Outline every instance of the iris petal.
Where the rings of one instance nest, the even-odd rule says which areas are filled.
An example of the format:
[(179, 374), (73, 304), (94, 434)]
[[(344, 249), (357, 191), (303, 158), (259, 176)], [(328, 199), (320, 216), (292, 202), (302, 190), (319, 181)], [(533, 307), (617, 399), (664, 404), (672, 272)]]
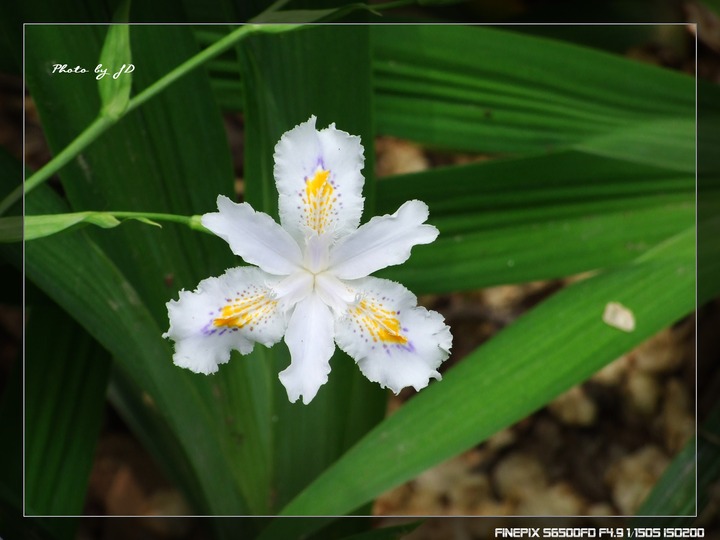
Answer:
[(171, 301), (167, 304), (171, 328), (162, 337), (174, 339), (175, 345), (174, 364), (196, 372), (207, 374), (216, 372), (219, 364), (229, 361), (231, 350), (237, 350), (242, 354), (248, 354), (256, 341), (269, 347), (281, 339), (287, 325), (286, 315), (278, 306), (272, 287), (279, 280), (257, 268), (246, 267), (230, 269), (223, 276), (203, 279), (194, 292), (180, 291), (179, 301)]
[(287, 390), (289, 400), (294, 403), (301, 395), (305, 404), (310, 403), (317, 393), (320, 387), (327, 382), (330, 369), (329, 361), (335, 350), (333, 339), (333, 317), (328, 306), (314, 293), (296, 305), (288, 324), (285, 340), (291, 355), (291, 365), (279, 374), (280, 380)]
[(202, 224), (211, 231), (228, 242), (233, 252), (249, 263), (257, 266), (271, 274), (280, 275), (287, 275), (297, 270), (302, 262), (302, 251), (293, 238), (268, 215), (261, 212), (257, 212), (247, 203), (238, 204), (223, 196), (218, 196), (217, 203), (219, 212), (206, 214), (202, 216)]
[(275, 161), (274, 174), (279, 194), (279, 209), (282, 226), (299, 242), (311, 234), (330, 234), (336, 236), (347, 234), (357, 228), (363, 208), (362, 190), (364, 179), (361, 172), (364, 162), (363, 148), (358, 137), (336, 129), (334, 124), (318, 132), (315, 127), (316, 119), (313, 115), (309, 120), (286, 132), (276, 146), (274, 156)]
[(394, 214), (379, 217), (375, 217), (352, 233), (338, 240), (330, 255), (330, 268), (337, 277), (343, 279), (355, 279), (364, 277), (382, 268), (403, 263), (410, 257), (411, 249), (414, 245), (431, 243), (438, 237), (438, 230), (433, 226), (424, 224), (428, 217), (428, 206), (420, 201), (407, 201)]
[(411, 386), (418, 390), (427, 386), (431, 378), (440, 379), (442, 375), (436, 370), (448, 356), (452, 343), (452, 336), (441, 314), (416, 306), (416, 297), (399, 283), (371, 277), (351, 282), (358, 294), (358, 301), (350, 307), (345, 315), (336, 322), (335, 339), (338, 346), (356, 361), (363, 374), (370, 380), (390, 389), (397, 394), (403, 388)]

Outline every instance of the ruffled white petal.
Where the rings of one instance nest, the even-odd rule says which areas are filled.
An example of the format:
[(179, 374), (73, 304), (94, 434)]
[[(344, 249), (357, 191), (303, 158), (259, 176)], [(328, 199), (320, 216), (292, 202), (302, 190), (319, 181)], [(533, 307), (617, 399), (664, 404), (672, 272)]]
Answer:
[(274, 156), (275, 161), (274, 174), (279, 194), (279, 209), (282, 226), (299, 242), (313, 231), (318, 234), (328, 233), (337, 236), (346, 234), (357, 228), (363, 207), (362, 189), (364, 181), (361, 171), (364, 163), (363, 148), (358, 137), (336, 129), (334, 124), (318, 132), (315, 127), (316, 119), (313, 115), (309, 120), (286, 132), (276, 146)]
[(291, 365), (279, 374), (280, 380), (287, 390), (289, 400), (294, 403), (302, 395), (304, 405), (310, 403), (317, 393), (320, 387), (327, 382), (330, 369), (329, 362), (335, 348), (333, 341), (333, 317), (327, 305), (316, 294), (312, 294), (296, 306), (288, 324), (285, 340), (290, 352), (291, 358)]
[(287, 275), (298, 269), (302, 261), (302, 252), (296, 241), (267, 214), (255, 211), (248, 203), (237, 204), (224, 196), (218, 196), (217, 203), (219, 212), (206, 214), (202, 218), (202, 224), (211, 231), (228, 242), (233, 252), (244, 259), (248, 263), (256, 265), (270, 274)]
[(405, 202), (394, 214), (373, 218), (354, 232), (338, 240), (337, 244), (330, 251), (330, 269), (339, 279), (354, 279), (364, 277), (382, 268), (403, 263), (410, 257), (411, 249), (414, 245), (432, 243), (439, 234), (435, 226), (424, 224), (428, 217), (428, 206), (419, 200)]
[(279, 309), (272, 287), (280, 280), (256, 268), (244, 267), (231, 269), (219, 277), (212, 277), (201, 281), (194, 292), (180, 291), (179, 300), (167, 302), (170, 327), (163, 337), (172, 339), (175, 343), (174, 364), (199, 373), (209, 374), (218, 371), (218, 365), (227, 362), (233, 349), (245, 355), (251, 351), (255, 341), (269, 347), (281, 339), (287, 325), (287, 319), (283, 310)]
[(349, 308), (345, 316), (335, 322), (335, 341), (339, 347), (356, 360), (363, 374), (370, 380), (390, 389), (396, 394), (403, 388), (411, 386), (418, 390), (428, 385), (430, 378), (441, 379), (438, 368), (448, 356), (452, 343), (452, 335), (441, 314), (416, 306), (416, 297), (403, 286), (388, 280), (373, 278), (366, 278), (349, 283), (357, 290), (362, 299)]

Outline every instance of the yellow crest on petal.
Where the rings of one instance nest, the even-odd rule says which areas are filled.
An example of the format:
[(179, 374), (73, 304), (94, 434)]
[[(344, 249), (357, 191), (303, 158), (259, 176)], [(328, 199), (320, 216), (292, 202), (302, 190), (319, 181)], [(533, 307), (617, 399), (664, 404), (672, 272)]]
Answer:
[(233, 328), (233, 327), (242, 328), (250, 325), (250, 330), (253, 330), (253, 325), (261, 323), (269, 316), (273, 313), (277, 302), (268, 298), (265, 294), (250, 295), (246, 293), (241, 293), (241, 295), (233, 299), (227, 299), (229, 303), (222, 307), (219, 316), (213, 320), (213, 326)]
[(329, 180), (330, 171), (319, 168), (313, 177), (306, 181), (305, 195), (303, 198), (304, 207), (303, 212), (305, 217), (306, 225), (319, 234), (326, 232), (327, 225), (334, 210), (334, 204), (337, 200), (334, 189)]
[(398, 344), (403, 345), (407, 343), (408, 339), (403, 335), (399, 319), (397, 318), (398, 312), (385, 309), (380, 305), (362, 300), (354, 310), (353, 314), (360, 323), (365, 329), (374, 341), (378, 341), (388, 344)]

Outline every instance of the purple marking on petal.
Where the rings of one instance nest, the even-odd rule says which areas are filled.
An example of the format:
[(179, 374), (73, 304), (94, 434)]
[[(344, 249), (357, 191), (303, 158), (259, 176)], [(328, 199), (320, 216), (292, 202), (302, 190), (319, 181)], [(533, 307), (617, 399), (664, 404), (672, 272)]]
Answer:
[(211, 326), (211, 323), (209, 323), (204, 326), (202, 330), (201, 330), (203, 335), (208, 336), (215, 334), (217, 330)]

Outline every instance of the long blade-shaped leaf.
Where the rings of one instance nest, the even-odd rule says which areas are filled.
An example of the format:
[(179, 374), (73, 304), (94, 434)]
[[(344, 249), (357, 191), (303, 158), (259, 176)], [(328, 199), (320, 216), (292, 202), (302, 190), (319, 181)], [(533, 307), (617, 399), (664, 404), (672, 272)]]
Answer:
[[(167, 326), (165, 305), (179, 287), (193, 288), (202, 277), (221, 272), (233, 258), (220, 241), (179, 228), (167, 227), (159, 232), (131, 226), (112, 235), (97, 235), (102, 247), (82, 236), (69, 235), (28, 243), (27, 274), (76, 318), (116, 357), (123, 373), (150, 396), (145, 405), (158, 408), (177, 438), (160, 444), (180, 446), (191, 464), (191, 474), (178, 477), (198, 511), (231, 514), (248, 512), (244, 502), (257, 492), (240, 459), (247, 446), (239, 446), (227, 426), (212, 380), (172, 367), (170, 345), (159, 337)], [(217, 109), (209, 97), (209, 87), (202, 73), (196, 71), (142, 109), (132, 112), (61, 173), (66, 192), (75, 210), (112, 208), (136, 211), (158, 211), (186, 215), (212, 211), (216, 195), (232, 183), (231, 166)], [(28, 82), (40, 111), (51, 148), (61, 148), (90, 121), (99, 105), (94, 79), (71, 78), (51, 79), (42, 69), (49, 55), (61, 55), (91, 65), (100, 48), (104, 34), (96, 27), (41, 27), (28, 27)], [(197, 51), (186, 28), (141, 26), (131, 29), (133, 48), (144, 61), (143, 70), (135, 73), (134, 82), (142, 88)], [(27, 200), (28, 213), (49, 213), (59, 208), (34, 204), (32, 195)], [(198, 152), (198, 140), (207, 148)], [(157, 47), (158, 42), (173, 44), (167, 47)]]
[[(362, 137), (365, 150), (365, 219), (372, 215), (373, 197), (372, 171), (373, 167), (370, 63), (368, 28), (314, 27), (310, 29), (274, 37), (260, 36), (251, 38), (242, 48), (242, 77), (245, 82), (246, 174), (248, 181), (245, 198), (257, 208), (277, 216), (277, 194), (272, 175), (273, 148), (283, 133), (314, 114), (318, 117), (318, 128), (336, 122), (337, 128)], [(340, 352), (333, 357), (330, 379), (309, 406), (288, 403), (286, 392), (277, 379), (277, 373), (289, 364), (289, 355), (284, 344), (269, 350), (256, 350), (256, 360), (264, 365), (248, 375), (259, 379), (255, 393), (263, 402), (261, 410), (278, 418), (273, 427), (273, 477), (274, 509), (282, 506), (382, 417), (384, 409), (384, 393), (375, 385), (362, 378), (351, 360)]]
[[(689, 77), (576, 45), (518, 34), (506, 29), (433, 25), (429, 26), (373, 27), (372, 34), (375, 51), (378, 131), (442, 147), (496, 153), (520, 153), (580, 145), (608, 155), (636, 158), (643, 162), (671, 164), (680, 170), (692, 172), (694, 168), (692, 137), (694, 114), (694, 80)], [(672, 124), (683, 129), (667, 129)]]
[[(62, 237), (38, 240), (27, 246), (26, 253), (26, 271), (28, 278), (45, 291), (57, 302), (74, 315), (81, 324), (118, 359), (123, 358), (121, 369), (148, 395), (144, 407), (175, 411), (178, 416), (169, 418), (176, 438), (165, 440), (163, 445), (181, 445), (191, 462), (205, 464), (203, 468), (204, 478), (174, 474), (174, 478), (182, 484), (191, 500), (201, 512), (213, 508), (241, 504), (233, 486), (225, 481), (228, 471), (217, 457), (223, 454), (213, 430), (217, 422), (204, 399), (210, 388), (196, 383), (189, 375), (158, 359), (170, 357), (170, 347), (157, 338), (161, 331), (129, 283), (100, 248), (82, 235), (67, 235)], [(26, 200), (26, 209), (47, 211), (56, 205), (46, 197), (48, 191), (40, 189)], [(38, 339), (30, 333), (27, 339)]]
[[(645, 255), (634, 264), (593, 277), (563, 290), (518, 320), (447, 373), (443, 381), (432, 385), (379, 425), (283, 510), (283, 514), (342, 514), (368, 501), (383, 491), (408, 479), (426, 468), (468, 448), (500, 429), (532, 412), (569, 387), (583, 380), (605, 364), (667, 325), (691, 311), (694, 306), (694, 288), (695, 231), (690, 229)], [(604, 324), (602, 316), (606, 303), (621, 302), (635, 314), (636, 329), (627, 333)]]
[(29, 322), (26, 330), (29, 335), (43, 337), (27, 342), (25, 361), (25, 451), (25, 481), (26, 507), (31, 514), (60, 515), (78, 515), (82, 513), (87, 483), (93, 461), (96, 440), (100, 431), (106, 387), (111, 363), (107, 352), (75, 322), (67, 317), (57, 305), (47, 301), (29, 305)]
[(429, 202), (431, 221), (442, 233), (433, 245), (417, 247), (407, 264), (382, 271), (381, 275), (404, 283), (417, 292), (444, 292), (507, 283), (559, 277), (627, 262), (663, 240), (692, 225), (695, 217), (693, 176), (663, 168), (569, 151), (560, 153), (438, 169), (416, 174), (388, 178), (378, 184), (379, 199), (383, 212), (393, 212), (406, 198), (416, 198)]

